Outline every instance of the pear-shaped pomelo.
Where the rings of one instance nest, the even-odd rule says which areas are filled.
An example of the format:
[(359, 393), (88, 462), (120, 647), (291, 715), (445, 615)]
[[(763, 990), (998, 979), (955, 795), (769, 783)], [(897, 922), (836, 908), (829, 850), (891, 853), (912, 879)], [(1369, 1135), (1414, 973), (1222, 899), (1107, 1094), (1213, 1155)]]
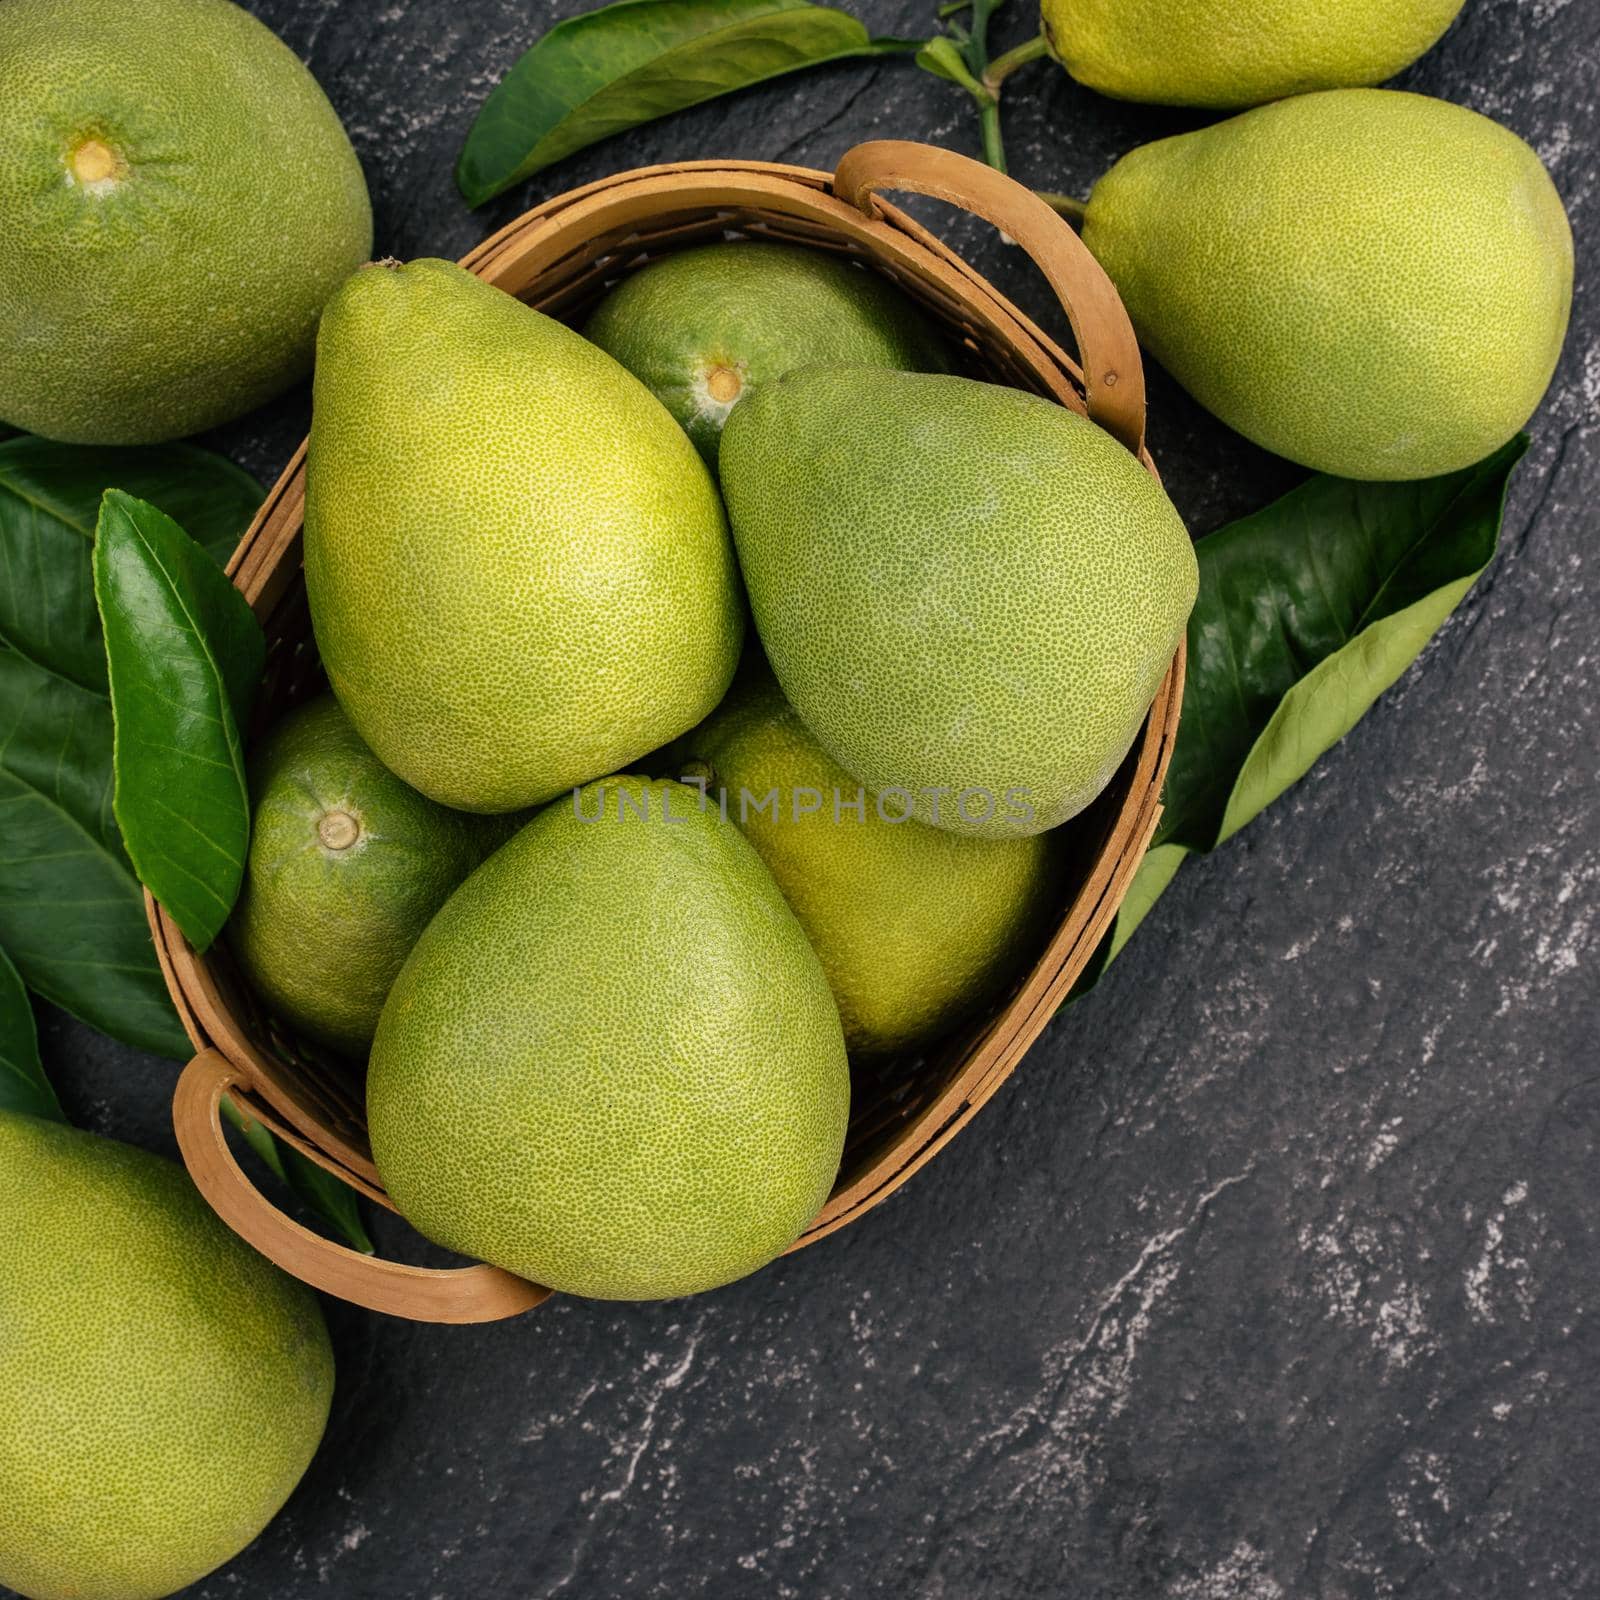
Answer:
[(35, 1600), (157, 1600), (191, 1584), (237, 1554), (267, 1525), (304, 1473), (322, 1438), (334, 1385), (333, 1353), (314, 1296), (246, 1246), (211, 1212), (180, 1167), (130, 1146), (16, 1113), (0, 1111), (0, 1583)]
[(784, 694), (828, 753), (866, 786), (935, 826), (987, 837), (1037, 833), (1076, 814), (1100, 793), (1126, 754), (1183, 634), (1197, 588), (1197, 564), (1183, 524), (1157, 482), (1121, 444), (1083, 416), (1022, 391), (957, 377), (812, 367), (765, 385), (735, 410), (724, 432), (720, 472), (757, 629)]
[(260, 22), (229, 0), (4, 0), (0, 19), (0, 418), (28, 431), (79, 443), (139, 443), (166, 439), (215, 426), (269, 399), (309, 370), (319, 312), (330, 293), (371, 251), (371, 212), (360, 166), (333, 108), (300, 60)]
[(967, 838), (917, 821), (892, 804), (882, 805), (826, 753), (786, 701), (763, 661), (749, 660), (715, 714), (665, 751), (666, 770), (703, 789), (712, 804), (751, 840), (797, 915), (829, 978), (851, 1052), (865, 1056), (922, 1048), (995, 1001), (1039, 948), (1060, 885), (1058, 836), (1042, 834), (1006, 839)]
[(786, 1248), (824, 1204), (839, 1164), (848, 1110), (848, 1073), (839, 1017), (821, 968), (794, 915), (748, 841), (701, 806), (693, 788), (626, 777), (603, 780), (549, 806), (463, 883), (420, 937), (388, 997), (369, 1061), (368, 1106), (374, 1160), (399, 1211), (428, 1238), (566, 1292), (601, 1298), (661, 1298), (712, 1288), (755, 1270)]
[(229, 927), (229, 940), (247, 975), (271, 1008), (308, 1037), (348, 1054), (365, 1056), (390, 986), (414, 941), (452, 890), (501, 838), (501, 820), (452, 810), (427, 799), (383, 766), (356, 734), (339, 704), (325, 695), (289, 713), (251, 755), (252, 830), (244, 884)]
[(872, 365), (915, 371), (945, 371), (951, 362), (945, 342), (915, 306), (886, 279), (823, 250), (773, 242), (727, 241), (671, 253), (630, 274), (600, 302), (583, 329), (585, 336), (611, 354), (651, 388), (713, 466), (725, 419), (744, 393), (798, 366), (811, 364)]
[(1433, 46), (1460, 11), (1463, 0), (1041, 0), (1041, 23), (1050, 51), (1076, 80), (1109, 96), (1133, 101), (1234, 110), (1313, 90), (1377, 84), (1399, 72)]
[(1293, 98), (1132, 151), (1095, 186), (1084, 223), (1083, 238), (1114, 281), (1146, 346), (1203, 405), (1255, 443), (1308, 467), (1356, 479), (1419, 479), (1465, 468), (1500, 447), (1528, 420), (1546, 390), (1564, 340), (1572, 294), (1573, 242), (1561, 200), (1536, 154), (1513, 133), (1471, 110), (1419, 95), (1352, 88)]
[(724, 516), (708, 469), (668, 413), (636, 378), (574, 332), (445, 261), (375, 266), (356, 273), (328, 305), (319, 337), (307, 479), (304, 564), (316, 638), (333, 689), (365, 743), (408, 784), (443, 804), (486, 813), (519, 809), (623, 766), (692, 726), (719, 701), (737, 662), (744, 618)]

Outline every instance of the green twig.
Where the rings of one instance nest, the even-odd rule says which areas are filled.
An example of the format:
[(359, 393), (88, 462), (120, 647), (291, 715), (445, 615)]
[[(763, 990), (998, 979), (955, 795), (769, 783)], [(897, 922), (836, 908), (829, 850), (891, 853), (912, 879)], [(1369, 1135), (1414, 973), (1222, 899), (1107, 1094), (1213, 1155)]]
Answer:
[(1087, 210), (1086, 203), (1068, 195), (1053, 192), (1035, 191), (1040, 198), (1075, 225), (1081, 225)]
[(1008, 170), (1005, 156), (998, 99), (991, 93), (977, 99), (984, 158), (988, 164), (1004, 175)]
[[(1000, 112), (1000, 85), (1013, 70), (1046, 52), (1042, 34), (990, 61), (988, 50), (988, 22), (1005, 0), (961, 0), (960, 4), (943, 4), (937, 12), (941, 21), (950, 23), (945, 32), (924, 44), (916, 59), (925, 69), (962, 87), (971, 97), (978, 110), (984, 160), (1003, 174), (1007, 169)], [(968, 13), (966, 26), (949, 21), (961, 11)]]
[(982, 74), (983, 83), (992, 91), (998, 92), (1003, 82), (1018, 68), (1045, 55), (1048, 47), (1042, 33), (993, 59)]

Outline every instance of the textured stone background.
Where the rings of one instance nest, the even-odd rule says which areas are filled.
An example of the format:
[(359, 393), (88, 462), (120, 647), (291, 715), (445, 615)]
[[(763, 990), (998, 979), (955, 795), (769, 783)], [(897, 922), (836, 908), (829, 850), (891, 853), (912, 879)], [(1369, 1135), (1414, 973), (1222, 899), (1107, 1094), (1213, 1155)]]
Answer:
[[(1417, 667), (1285, 801), (1212, 859), (1188, 867), (1094, 997), (1058, 1018), (1006, 1089), (937, 1163), (860, 1226), (743, 1284), (690, 1302), (619, 1309), (560, 1300), (513, 1324), (468, 1331), (418, 1327), (332, 1308), (341, 1383), (326, 1447), (282, 1517), (244, 1557), (194, 1591), (207, 1597), (787, 1596), (1223, 1600), (1600, 1595), (1593, 1485), (1600, 1477), (1600, 1000), (1594, 976), (1600, 935), (1600, 551), (1600, 323), (1591, 294), (1600, 224), (1597, 0), (1468, 0), (1462, 19), (1404, 83), (1496, 115), (1540, 149), (1567, 201), (1580, 245), (1574, 331), (1515, 488), (1501, 558)], [(571, 0), (261, 0), (253, 7), (309, 61), (350, 128), (373, 187), (383, 250), (456, 255), (540, 196), (625, 166), (712, 153), (830, 165), (855, 140), (893, 134), (976, 148), (965, 98), (901, 64), (843, 67), (718, 103), (593, 149), (476, 216), (456, 196), (450, 166), (486, 89)], [(1014, 169), (1028, 182), (1080, 193), (1125, 149), (1197, 119), (1100, 100), (1042, 64), (1013, 81), (1008, 118)], [(1172, 492), (1197, 534), (1264, 502), (1299, 475), (1213, 424), (1157, 373), (1150, 432)], [(171, 1069), (50, 1015), (44, 1043), (71, 1113), (92, 1125), (168, 1151)], [(307, 421), (303, 392), (223, 436), (221, 446), (265, 477), (275, 474)], [(1048, 309), (1024, 261), (979, 224), (944, 217), (952, 242), (1031, 309)], [(860, 11), (878, 31), (924, 32), (931, 3), (866, 1)], [(1020, 0), (1000, 42), (1030, 27)]]

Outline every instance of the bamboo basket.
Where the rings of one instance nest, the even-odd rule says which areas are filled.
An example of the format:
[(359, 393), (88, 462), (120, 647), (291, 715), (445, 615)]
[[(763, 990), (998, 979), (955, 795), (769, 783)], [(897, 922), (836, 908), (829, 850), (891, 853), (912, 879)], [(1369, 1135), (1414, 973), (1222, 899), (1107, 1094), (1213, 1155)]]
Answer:
[[(1030, 191), (970, 159), (915, 143), (876, 140), (849, 151), (835, 173), (753, 162), (695, 162), (630, 171), (562, 195), (524, 214), (462, 260), (472, 272), (547, 313), (572, 320), (623, 274), (672, 249), (728, 237), (786, 240), (852, 257), (887, 276), (945, 326), (977, 375), (1017, 386), (1089, 415), (1156, 471), (1143, 443), (1145, 399), (1139, 350), (1117, 293), (1070, 228)], [(360, 1072), (312, 1053), (260, 1009), (220, 942), (203, 957), (194, 952), (169, 916), (147, 897), (149, 917), (166, 980), (196, 1053), (179, 1080), (173, 1112), (181, 1151), (200, 1190), (226, 1223), (280, 1266), (317, 1288), (373, 1309), (419, 1320), (464, 1323), (506, 1318), (539, 1304), (550, 1291), (484, 1264), (432, 1270), (361, 1255), (302, 1227), (263, 1198), (234, 1159), (219, 1119), (223, 1097), (370, 1199), (388, 1207), (366, 1138)], [(1180, 647), (1128, 757), (1104, 795), (1074, 823), (1068, 902), (1035, 965), (993, 1012), (930, 1055), (857, 1070), (847, 1147), (834, 1193), (795, 1249), (855, 1221), (927, 1164), (994, 1093), (1053, 1015), (1105, 934), (1150, 840), (1180, 710), (1185, 655)], [(270, 651), (261, 725), (321, 685), (301, 571), (305, 447), (301, 446), (243, 538), (227, 569), (265, 627)], [(884, 190), (911, 191), (950, 202), (992, 222), (1031, 255), (1061, 301), (1076, 340), (1077, 363), (963, 261), (907, 215), (876, 198)]]

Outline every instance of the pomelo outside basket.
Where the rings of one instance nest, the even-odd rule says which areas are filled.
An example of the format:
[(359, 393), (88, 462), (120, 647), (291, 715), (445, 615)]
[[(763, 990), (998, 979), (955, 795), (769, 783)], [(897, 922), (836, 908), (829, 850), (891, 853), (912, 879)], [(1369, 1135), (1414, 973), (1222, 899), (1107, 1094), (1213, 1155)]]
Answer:
[[(465, 267), (544, 312), (572, 319), (618, 277), (675, 248), (726, 237), (785, 240), (851, 257), (888, 276), (947, 328), (978, 375), (1035, 392), (1091, 416), (1155, 471), (1143, 445), (1144, 387), (1138, 346), (1115, 290), (1073, 232), (1032, 192), (970, 159), (919, 144), (878, 140), (850, 150), (834, 173), (752, 162), (694, 162), (627, 172), (561, 196), (527, 213), (469, 254)], [(325, 1291), (379, 1311), (424, 1320), (467, 1323), (511, 1316), (537, 1305), (549, 1291), (486, 1265), (431, 1270), (364, 1256), (302, 1228), (258, 1193), (230, 1152), (219, 1116), (223, 1096), (375, 1202), (388, 1205), (366, 1141), (360, 1073), (310, 1053), (263, 1012), (233, 967), (222, 941), (202, 958), (158, 905), (147, 907), (166, 979), (197, 1053), (179, 1080), (174, 1110), (178, 1139), (192, 1175), (209, 1202), (236, 1231), (289, 1272)], [(1032, 968), (997, 1009), (929, 1056), (857, 1071), (846, 1154), (832, 1197), (795, 1249), (854, 1221), (928, 1162), (994, 1093), (1044, 1027), (1095, 950), (1128, 887), (1154, 829), (1182, 699), (1184, 656), (1180, 647), (1127, 759), (1101, 799), (1070, 825), (1074, 861), (1057, 927)], [(261, 724), (321, 685), (304, 590), (301, 556), (304, 448), (275, 485), (227, 569), (266, 629), (270, 655)], [(950, 202), (992, 222), (1030, 253), (1061, 300), (1075, 337), (1080, 366), (965, 263), (909, 217), (876, 198), (881, 190), (908, 190)]]

